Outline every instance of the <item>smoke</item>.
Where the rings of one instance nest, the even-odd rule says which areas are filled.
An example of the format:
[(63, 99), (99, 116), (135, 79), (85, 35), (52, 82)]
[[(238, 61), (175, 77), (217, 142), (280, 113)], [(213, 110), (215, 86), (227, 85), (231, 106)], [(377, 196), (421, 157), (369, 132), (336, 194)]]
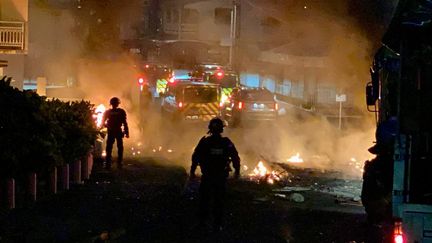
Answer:
[(360, 124), (357, 128), (340, 130), (331, 123), (317, 115), (310, 114), (304, 111), (292, 110), (285, 116), (280, 118), (278, 122), (263, 122), (252, 125), (250, 124), (241, 129), (227, 129), (226, 134), (235, 142), (237, 147), (241, 154), (242, 160), (249, 168), (253, 168), (262, 159), (269, 162), (285, 163), (289, 164), (288, 159), (297, 154), (304, 160), (304, 163), (292, 165), (308, 168), (314, 168), (322, 170), (335, 171), (342, 172), (345, 176), (359, 178), (362, 172), (363, 162), (371, 157), (367, 150), (371, 145), (373, 140), (374, 129), (371, 124)]
[[(78, 85), (85, 94), (84, 98), (89, 100), (96, 105), (100, 104), (109, 105), (109, 99), (114, 96), (121, 98), (121, 107), (127, 111), (131, 134), (131, 138), (127, 142), (126, 151), (130, 155), (139, 148), (142, 155), (165, 157), (187, 168), (190, 164), (190, 157), (199, 139), (207, 133), (206, 122), (192, 125), (171, 123), (168, 118), (161, 115), (158, 99), (148, 110), (139, 106), (139, 87), (136, 82), (137, 74), (135, 59), (128, 54), (121, 52), (120, 42), (113, 42), (108, 45), (103, 44), (113, 38), (91, 38), (91, 46), (87, 34), (91, 26), (99, 23), (98, 19), (102, 19), (102, 29), (112, 30), (119, 26), (126, 13), (131, 13), (126, 24), (134, 27), (140, 21), (137, 15), (138, 6), (134, 4), (125, 4), (107, 21), (103, 21), (110, 11), (94, 12), (84, 8), (79, 11), (88, 11), (73, 16), (67, 13), (69, 26), (58, 29), (65, 31), (57, 36), (68, 36), (67, 41), (63, 42), (61, 50), (51, 57), (47, 66), (51, 72), (61, 74), (75, 72)], [(368, 71), (376, 44), (379, 40), (368, 33), (360, 23), (364, 18), (353, 16), (351, 10), (352, 6), (346, 1), (313, 1), (307, 4), (299, 4), (294, 1), (287, 1), (281, 5), (272, 5), (265, 1), (244, 1), (240, 13), (252, 16), (250, 24), (242, 23), (240, 51), (254, 50), (244, 55), (253, 59), (242, 59), (244, 66), (259, 56), (258, 46), (268, 45), (273, 47), (287, 45), (286, 50), (300, 56), (309, 56), (322, 58), (325, 67), (318, 70), (285, 67), (288, 71), (284, 72), (288, 80), (299, 80), (306, 76), (313, 76), (319, 85), (334, 85), (338, 91), (349, 94), (349, 102), (359, 111), (365, 111), (364, 84), (370, 79)], [(235, 143), (245, 164), (255, 166), (259, 159), (264, 158), (271, 161), (284, 162), (297, 152), (305, 161), (305, 166), (323, 169), (343, 171), (352, 174), (349, 163), (353, 157), (359, 162), (371, 158), (366, 149), (372, 144), (375, 127), (373, 117), (365, 112), (359, 118), (344, 120), (342, 131), (338, 129), (335, 121), (323, 118), (322, 114), (315, 114), (293, 107), (284, 107), (287, 113), (277, 122), (261, 123), (236, 129), (228, 127), (224, 133)], [(262, 34), (261, 17), (268, 17), (269, 13), (280, 22), (268, 22), (276, 29)], [(209, 33), (230, 34), (220, 26), (213, 30), (207, 29)], [(272, 65), (261, 65), (260, 71), (272, 72)], [(104, 49), (90, 49), (98, 45), (97, 40), (102, 42)], [(74, 26), (72, 19), (79, 17), (79, 26)], [(212, 22), (209, 18), (202, 17), (200, 23)], [(106, 53), (111, 47), (116, 53)], [(119, 35), (129, 35), (113, 31)], [(46, 34), (47, 39), (53, 38)]]
[[(319, 68), (304, 68), (303, 63), (292, 63), (285, 66), (284, 79), (293, 81), (307, 79), (308, 82), (312, 80), (312, 85), (304, 85), (305, 89), (323, 86), (333, 86), (337, 94), (346, 93), (348, 98), (344, 105), (344, 114), (350, 110), (356, 110), (355, 116), (343, 120), (343, 131), (337, 129), (338, 104), (334, 100), (323, 109), (318, 109), (315, 115), (294, 107), (287, 108), (287, 114), (278, 125), (271, 127), (260, 125), (241, 134), (232, 134), (238, 141), (248, 163), (256, 163), (260, 156), (272, 161), (286, 162), (287, 158), (298, 153), (305, 159), (304, 166), (330, 170), (342, 171), (350, 175), (360, 176), (362, 162), (372, 156), (366, 150), (373, 144), (375, 127), (374, 116), (366, 112), (364, 88), (369, 79), (369, 68), (375, 51), (383, 34), (383, 22), (379, 22), (382, 16), (372, 16), (369, 12), (380, 14), (372, 3), (359, 4), (354, 1), (309, 1), (300, 3), (295, 1), (285, 1), (279, 4), (272, 4), (265, 2), (247, 0), (242, 2), (242, 12), (250, 18), (273, 18), (273, 25), (263, 27), (262, 23), (258, 23), (248, 22), (242, 24), (242, 44), (240, 48), (245, 58), (240, 65), (251, 71), (250, 58), (260, 58), (250, 46), (263, 46), (263, 44), (273, 46), (281, 45), (276, 50), (291, 56), (310, 57), (320, 60), (323, 65)], [(274, 65), (261, 63), (256, 72), (268, 73)], [(266, 36), (260, 35), (266, 27)], [(306, 95), (314, 92), (305, 90)]]

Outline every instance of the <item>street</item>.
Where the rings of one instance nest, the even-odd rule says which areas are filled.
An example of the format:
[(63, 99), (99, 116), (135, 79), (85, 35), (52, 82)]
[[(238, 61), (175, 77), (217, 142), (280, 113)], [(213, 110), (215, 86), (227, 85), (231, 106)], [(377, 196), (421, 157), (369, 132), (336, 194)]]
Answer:
[(97, 168), (90, 181), (69, 191), (48, 199), (40, 201), (28, 208), (20, 209), (1, 215), (0, 242), (96, 242), (104, 232), (109, 232), (111, 237), (110, 242), (361, 242), (365, 240), (364, 214), (360, 206), (335, 204), (335, 197), (312, 191), (303, 193), (305, 200), (302, 204), (274, 197), (272, 191), (276, 187), (265, 184), (259, 184), (243, 179), (239, 181), (230, 181), (226, 207), (226, 226), (221, 233), (213, 233), (209, 230), (200, 231), (197, 226), (197, 213), (198, 200), (195, 186), (185, 187), (187, 176), (184, 169), (177, 166), (167, 165), (167, 161), (148, 157), (135, 160), (127, 159), (125, 170), (109, 172)]
[[(229, 180), (226, 207), (226, 224), (222, 232), (215, 233), (209, 228), (198, 228), (197, 214), (199, 202), (198, 192), (199, 182), (188, 182), (190, 157), (197, 142), (207, 131), (207, 122), (173, 122), (161, 116), (157, 102), (145, 114), (145, 123), (141, 123), (143, 130), (133, 129), (131, 138), (125, 141), (125, 166), (123, 170), (105, 171), (102, 160), (97, 160), (90, 180), (58, 195), (52, 195), (27, 206), (3, 213), (0, 218), (0, 242), (97, 242), (106, 240), (108, 236), (111, 242), (365, 242), (368, 234), (365, 213), (360, 201), (362, 157), (354, 158), (344, 156), (364, 155), (359, 142), (356, 147), (346, 147), (342, 150), (332, 150), (332, 146), (338, 146), (346, 141), (360, 139), (352, 133), (347, 137), (330, 125), (312, 116), (302, 123), (291, 121), (301, 116), (281, 116), (277, 121), (246, 124), (240, 128), (226, 127), (224, 134), (232, 139), (241, 155), (241, 180)], [(325, 134), (334, 134), (324, 143), (314, 138)], [(131, 113), (130, 120), (134, 123), (136, 113)]]
[[(0, 135), (0, 242), (272, 242), (328, 242), (343, 243), (432, 242), (432, 184), (429, 173), (432, 169), (431, 129), (432, 85), (432, 0), (378, 1), (198, 0), (36, 0), (0, 0), (0, 7)], [(216, 194), (215, 220), (206, 225), (198, 219), (212, 194)], [(224, 180), (228, 172), (226, 199)], [(226, 220), (221, 224), (222, 210)]]

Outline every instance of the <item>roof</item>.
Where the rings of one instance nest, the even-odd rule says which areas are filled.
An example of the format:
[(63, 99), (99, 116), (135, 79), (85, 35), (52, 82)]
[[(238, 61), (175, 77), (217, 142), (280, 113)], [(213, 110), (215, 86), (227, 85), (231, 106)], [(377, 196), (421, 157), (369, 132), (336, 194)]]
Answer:
[(273, 53), (290, 55), (299, 56), (309, 56), (322, 57), (328, 55), (330, 45), (327, 41), (323, 41), (317, 42), (313, 40), (309, 40), (305, 38), (301, 39), (298, 39), (268, 50), (266, 51)]

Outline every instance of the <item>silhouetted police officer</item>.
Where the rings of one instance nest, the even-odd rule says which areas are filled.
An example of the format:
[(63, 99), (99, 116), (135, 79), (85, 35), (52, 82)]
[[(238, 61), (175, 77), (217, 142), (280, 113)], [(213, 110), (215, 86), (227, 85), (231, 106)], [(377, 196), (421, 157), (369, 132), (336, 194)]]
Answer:
[(195, 179), (195, 170), (199, 164), (202, 174), (200, 188), (200, 223), (205, 225), (210, 209), (210, 203), (213, 198), (213, 211), (214, 221), (213, 226), (215, 230), (221, 230), (223, 215), (224, 201), (226, 186), (226, 182), (229, 175), (230, 167), (230, 162), (232, 161), (235, 172), (234, 177), (238, 178), (240, 174), (240, 159), (237, 151), (234, 145), (229, 138), (220, 136), (222, 134), (224, 125), (222, 120), (218, 118), (213, 118), (208, 125), (209, 131), (209, 136), (202, 137), (201, 139), (196, 147), (192, 156), (192, 164), (190, 172), (191, 179)]
[(129, 132), (126, 113), (123, 109), (119, 108), (118, 107), (120, 103), (120, 99), (116, 97), (110, 98), (110, 104), (113, 108), (106, 111), (103, 116), (103, 123), (107, 127), (108, 131), (106, 150), (106, 168), (109, 169), (111, 168), (112, 160), (112, 150), (114, 142), (117, 141), (118, 155), (117, 164), (119, 169), (123, 168), (122, 167), (123, 153), (123, 137), (129, 138)]
[(361, 198), (367, 214), (368, 222), (372, 224), (379, 224), (391, 220), (392, 211), (392, 198), (393, 178), (394, 162), (393, 158), (395, 137), (397, 133), (398, 122), (395, 116), (393, 116), (379, 125), (376, 131), (376, 144), (368, 150), (377, 156), (373, 159), (365, 162), (363, 173), (363, 182), (361, 194)]

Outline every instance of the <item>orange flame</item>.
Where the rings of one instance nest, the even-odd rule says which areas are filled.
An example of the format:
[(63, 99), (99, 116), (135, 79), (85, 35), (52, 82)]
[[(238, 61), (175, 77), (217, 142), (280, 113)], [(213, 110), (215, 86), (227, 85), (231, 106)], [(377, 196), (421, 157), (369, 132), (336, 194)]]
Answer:
[(99, 126), (99, 128), (103, 126), (102, 122), (103, 118), (103, 115), (106, 110), (106, 107), (102, 104), (100, 104), (95, 110), (96, 116), (95, 114), (96, 118), (96, 124), (98, 128)]
[(264, 180), (268, 183), (270, 184), (274, 184), (276, 180), (277, 181), (280, 181), (281, 179), (281, 175), (277, 175), (279, 174), (275, 171), (271, 171), (267, 168), (265, 166), (263, 162), (261, 161), (260, 160), (255, 168), (254, 167), (253, 173), (249, 174), (249, 175), (252, 180), (256, 180), (260, 181)]
[(303, 163), (304, 161), (300, 156), (300, 154), (298, 153), (295, 155), (294, 155), (287, 159), (288, 162), (295, 163)]

